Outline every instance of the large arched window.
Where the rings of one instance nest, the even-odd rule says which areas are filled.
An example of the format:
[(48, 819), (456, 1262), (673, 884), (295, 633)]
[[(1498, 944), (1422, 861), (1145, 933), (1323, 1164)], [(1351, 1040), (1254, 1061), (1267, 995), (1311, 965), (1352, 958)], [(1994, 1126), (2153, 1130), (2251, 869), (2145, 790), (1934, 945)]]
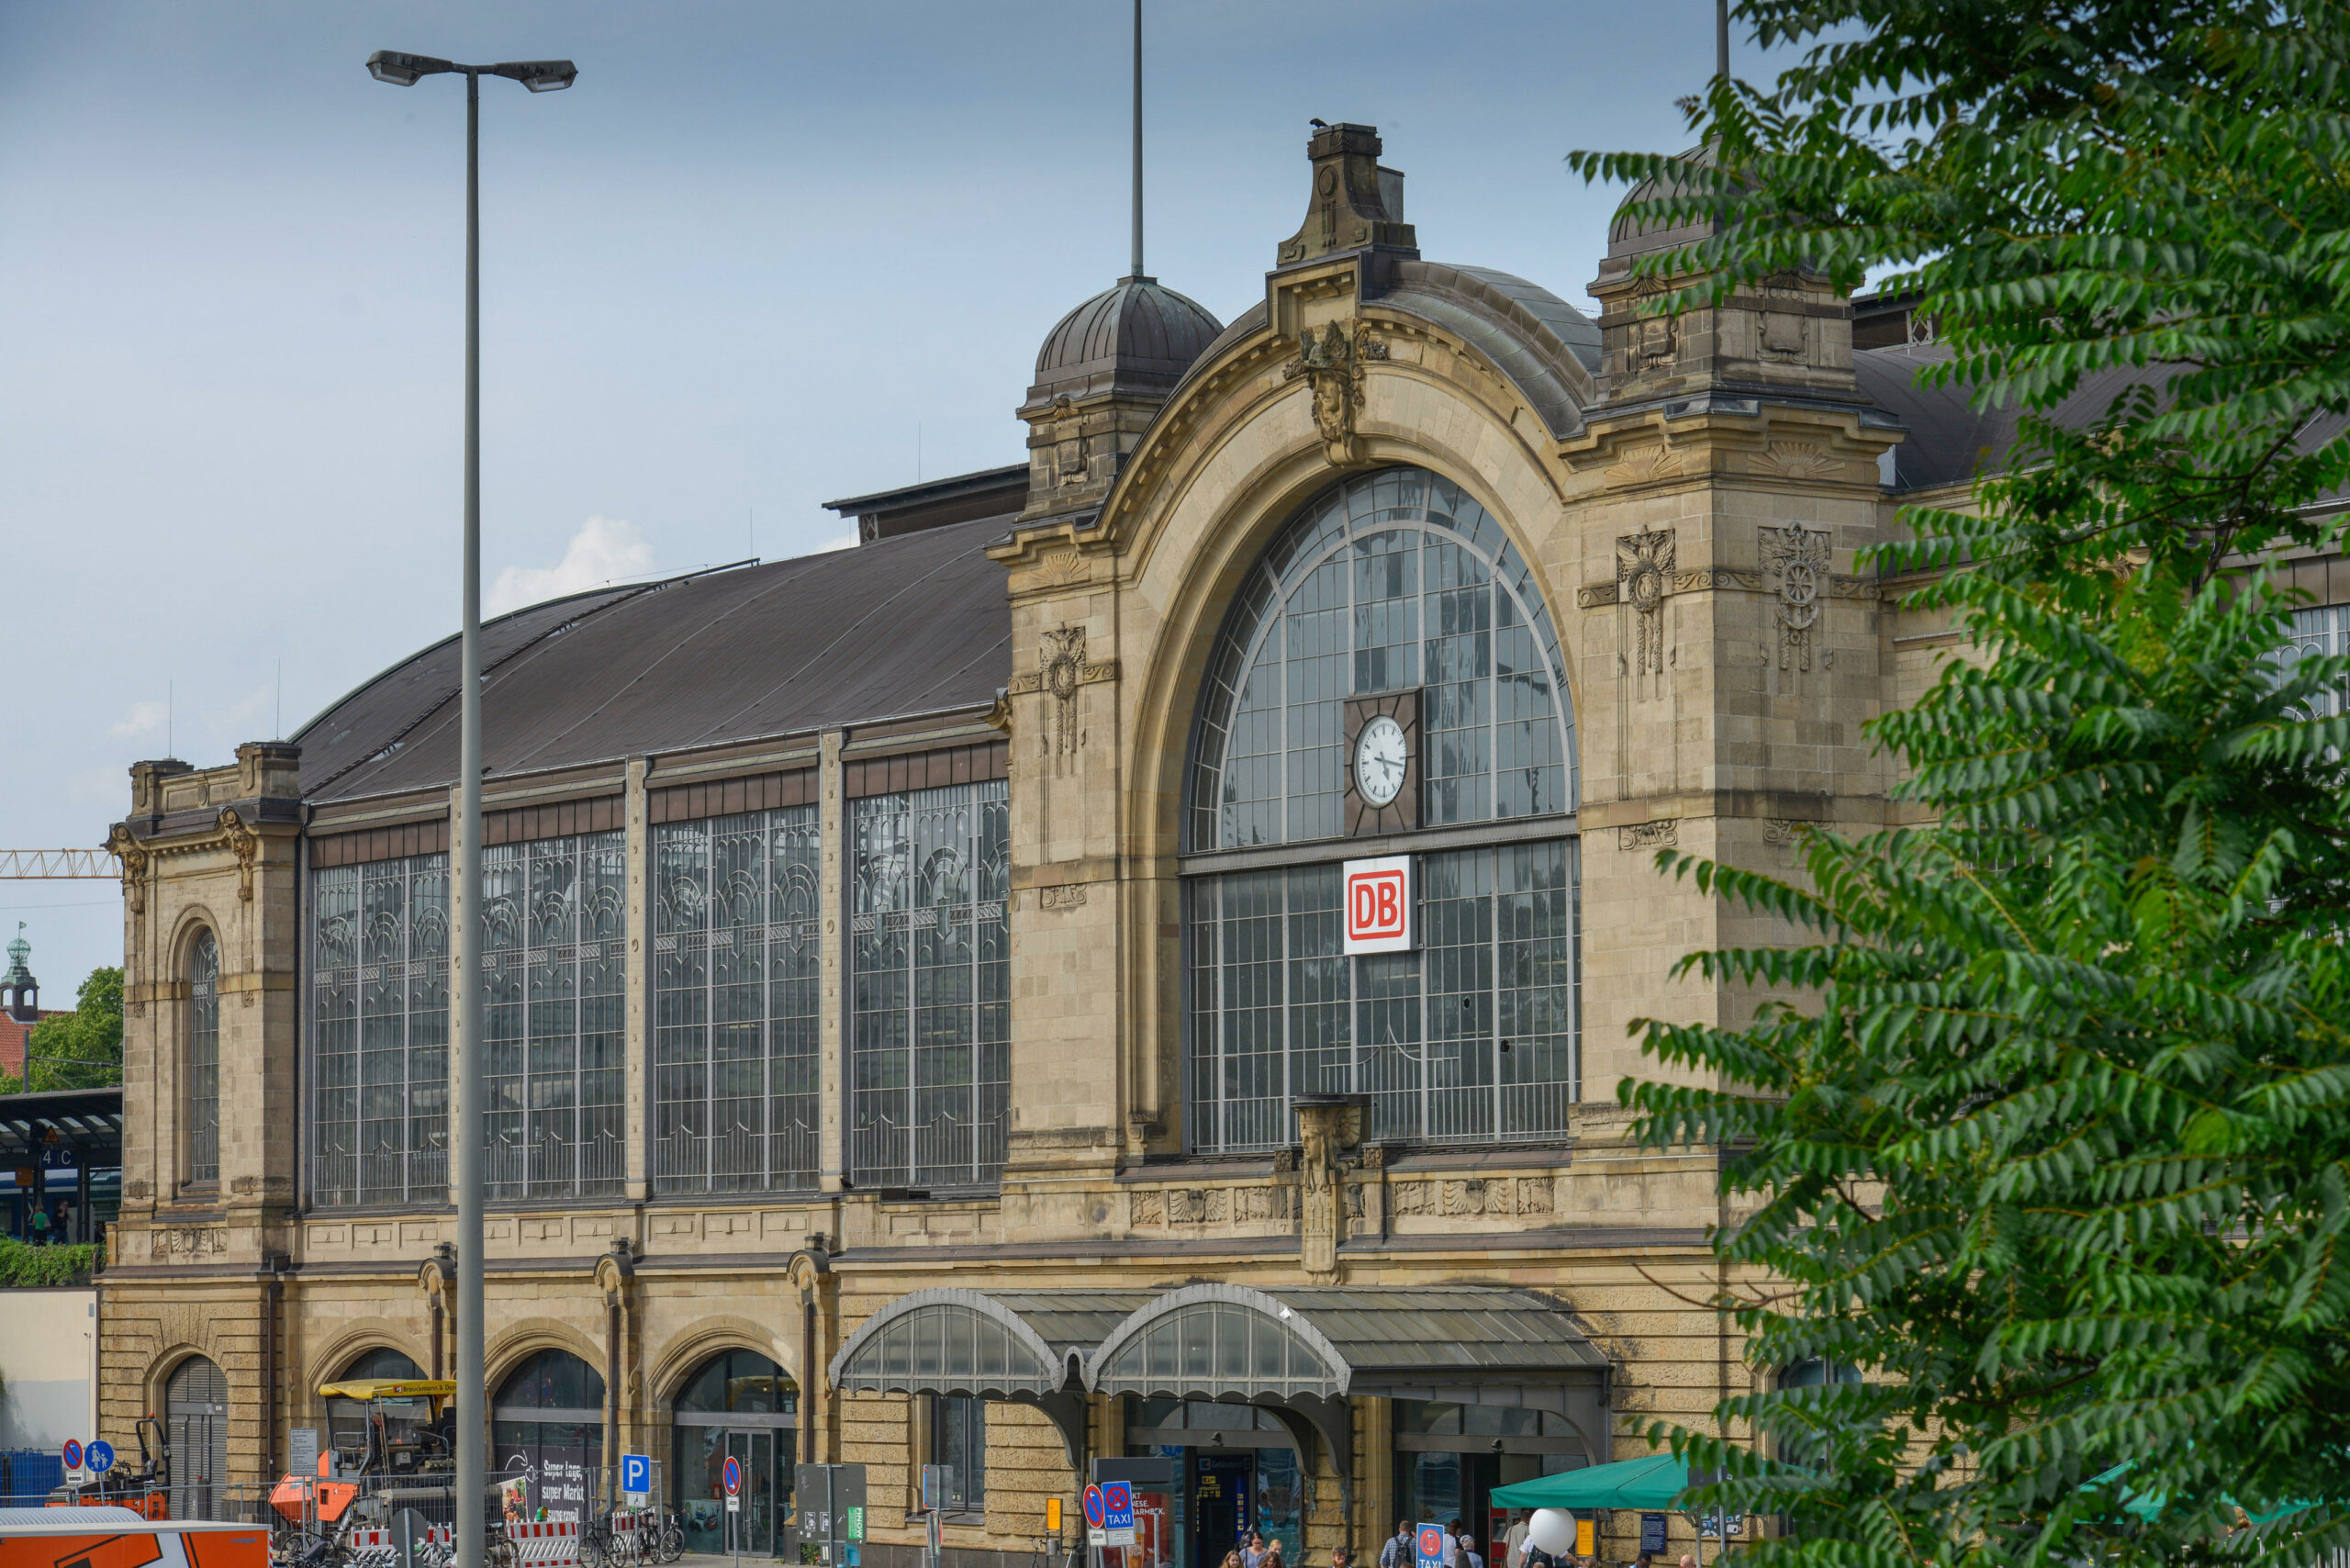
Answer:
[(1538, 584), (1493, 517), (1455, 486), (1426, 470), (1399, 467), (1353, 478), (1319, 497), (1278, 535), (1246, 579), (1210, 664), (1195, 729), (1187, 839), (1194, 852), (1333, 838), (1343, 833), (1347, 699), (1414, 690), (1421, 695), (1421, 822), (1432, 828), (1572, 811), (1577, 788), (1573, 722), (1556, 633)]
[[(1561, 1137), (1579, 1089), (1579, 859), (1571, 824), (1577, 787), (1573, 722), (1557, 638), (1538, 581), (1494, 518), (1455, 486), (1422, 469), (1398, 468), (1351, 478), (1317, 498), (1278, 534), (1245, 581), (1209, 663), (1194, 728), (1185, 828), (1187, 1137), (1202, 1152), (1259, 1150), (1296, 1142), (1292, 1104), (1303, 1094), (1367, 1094), (1374, 1139), (1464, 1143)], [(1346, 859), (1410, 855), (1416, 879), (1412, 948), (1349, 957), (1344, 950), (1340, 902)], [(1349, 745), (1373, 714), (1401, 716), (1408, 761), (1400, 792), (1374, 812), (1348, 792)]]
[(218, 949), (214, 934), (208, 929), (199, 932), (190, 948), (185, 1092), (188, 1181), (200, 1183), (216, 1182), (219, 1180), (219, 1060)]

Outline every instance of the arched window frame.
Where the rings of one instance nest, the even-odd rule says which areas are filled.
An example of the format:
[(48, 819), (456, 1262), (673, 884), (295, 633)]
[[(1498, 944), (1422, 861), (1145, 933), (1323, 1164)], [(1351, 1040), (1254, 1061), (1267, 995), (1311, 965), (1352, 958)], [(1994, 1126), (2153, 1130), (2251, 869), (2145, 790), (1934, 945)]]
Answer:
[[(1524, 630), (1541, 666), (1556, 745), (1557, 787), (1529, 786), (1524, 809), (1501, 810), (1488, 792), (1483, 813), (1462, 816), (1432, 812), (1424, 827), (1465, 828), (1572, 812), (1579, 798), (1579, 768), (1573, 708), (1555, 623), (1539, 581), (1499, 521), (1464, 489), (1431, 471), (1405, 466), (1354, 476), (1315, 496), (1277, 532), (1244, 577), (1210, 656), (1192, 727), (1185, 769), (1184, 847), (1194, 854), (1332, 840), (1344, 833), (1336, 806), (1343, 792), (1343, 709), (1349, 697), (1460, 683), (1430, 680), (1424, 661), (1432, 638), (1423, 614), (1445, 588), (1429, 586), (1428, 543), (1460, 551), (1483, 569), (1495, 609), (1506, 604), (1515, 620), (1494, 619), (1471, 631)], [(1359, 572), (1337, 573), (1344, 599), (1301, 614), (1342, 613), (1347, 633), (1341, 657), (1356, 666), (1353, 673), (1295, 667), (1331, 661), (1332, 650), (1298, 654), (1288, 644), (1289, 610), (1348, 548), (1396, 532), (1416, 534), (1409, 641), (1362, 644), (1363, 618), (1397, 599), (1357, 603)], [(1269, 836), (1235, 841), (1222, 795), (1235, 759), (1229, 748), (1249, 677), (1277, 634), (1281, 691), (1278, 796), (1279, 827)], [(1498, 756), (1499, 695), (1506, 687), (1494, 636), (1481, 679), (1487, 687), (1483, 773), (1453, 777), (1482, 781), (1495, 793), (1505, 769)], [(1302, 791), (1299, 771), (1316, 767), (1316, 753), (1326, 754), (1330, 789)], [(1417, 680), (1389, 679), (1378, 666), (1406, 646)], [(1300, 701), (1297, 687), (1335, 672), (1338, 689)], [(1337, 719), (1327, 734), (1298, 733), (1301, 719)], [(1317, 701), (1335, 707), (1337, 714), (1301, 713)], [(1423, 781), (1432, 796), (1448, 780)]]
[[(1185, 766), (1182, 828), (1185, 1144), (1200, 1153), (1260, 1152), (1297, 1142), (1292, 1110), (1300, 1095), (1342, 1093), (1369, 1099), (1369, 1137), (1390, 1142), (1444, 1144), (1558, 1139), (1581, 1092), (1580, 853), (1573, 815), (1579, 784), (1572, 697), (1548, 598), (1509, 532), (1466, 488), (1426, 468), (1396, 467), (1352, 476), (1313, 497), (1283, 523), (1243, 577), (1205, 666)], [(1343, 816), (1348, 708), (1354, 700), (1421, 691), (1423, 801), (1416, 828), (1348, 834)], [(1416, 857), (1420, 938), (1415, 951), (1348, 958), (1338, 942), (1339, 867), (1345, 859), (1401, 854)], [(1246, 704), (1250, 678), (1268, 651), (1277, 703)], [(1463, 723), (1463, 683), (1483, 682), (1483, 719)], [(1253, 763), (1256, 775), (1234, 796), (1224, 788), (1233, 767)], [(1483, 723), (1483, 773), (1460, 764)], [(1438, 794), (1446, 778), (1481, 781), (1486, 790)], [(1448, 734), (1472, 738), (1449, 758), (1440, 752)], [(1289, 630), (1299, 600), (1307, 623), (1304, 640)], [(1536, 679), (1547, 708), (1525, 700)], [(1229, 744), (1254, 723), (1247, 751)]]
[(220, 1019), (219, 998), (220, 958), (217, 933), (208, 925), (196, 926), (186, 940), (185, 968), (186, 976), (185, 1043), (182, 1054), (183, 1143), (187, 1183), (194, 1186), (217, 1185), (220, 1178)]

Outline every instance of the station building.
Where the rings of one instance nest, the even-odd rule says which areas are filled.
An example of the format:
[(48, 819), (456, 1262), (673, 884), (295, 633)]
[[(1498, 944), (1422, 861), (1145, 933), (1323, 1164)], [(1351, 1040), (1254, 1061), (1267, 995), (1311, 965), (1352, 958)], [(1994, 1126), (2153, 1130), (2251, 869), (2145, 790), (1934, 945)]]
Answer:
[[(1915, 383), (1925, 328), (1791, 273), (1684, 316), (1643, 316), (1639, 255), (1689, 238), (1619, 222), (1590, 286), (1596, 321), (1531, 280), (1425, 258), (1375, 130), (1341, 124), (1313, 135), (1302, 227), (1269, 241), (1263, 299), (1228, 325), (1149, 276), (1123, 278), (1051, 330), (1023, 402), (1026, 463), (835, 504), (860, 521), (854, 550), (592, 592), (517, 611), (486, 628), (487, 876), (478, 913), (453, 901), (449, 853), (458, 722), (454, 638), (387, 669), (285, 742), (247, 744), (227, 766), (140, 763), (112, 844), (123, 862), (129, 990), (123, 1201), (100, 1307), (105, 1435), (163, 1412), (184, 1439), (183, 1506), (282, 1470), (293, 1430), (331, 1424), (312, 1391), (341, 1375), (439, 1370), (453, 1340), (448, 1146), (452, 922), (486, 932), (489, 1352), (496, 1458), (530, 1465), (556, 1517), (586, 1505), (614, 1450), (653, 1454), (697, 1544), (716, 1545), (715, 1469), (731, 1453), (751, 1471), (745, 1549), (774, 1550), (795, 1456), (867, 1465), (869, 1562), (901, 1568), (918, 1554), (921, 1466), (952, 1467), (945, 1543), (957, 1568), (1033, 1560), (1048, 1495), (1073, 1502), (1086, 1458), (1164, 1453), (1178, 1474), (1173, 1562), (1214, 1568), (1243, 1527), (1282, 1536), (1292, 1561), (1376, 1547), (1398, 1518), (1483, 1518), (1494, 1484), (1646, 1452), (1645, 1428), (1804, 1368), (1751, 1368), (1716, 1313), (1717, 1155), (1635, 1148), (1617, 1085), (1656, 1071), (1628, 1032), (1639, 1018), (1735, 1020), (1751, 999), (1672, 968), (1689, 950), (1769, 934), (1717, 896), (1655, 871), (1660, 848), (1786, 872), (1809, 825), (1861, 834), (1889, 822), (1886, 769), (1861, 726), (1919, 691), (1953, 640), (1855, 562), (1908, 501), (1957, 496), (2013, 429)], [(1366, 859), (1408, 870), (1410, 929), (1393, 951), (1346, 953), (1341, 867)]]

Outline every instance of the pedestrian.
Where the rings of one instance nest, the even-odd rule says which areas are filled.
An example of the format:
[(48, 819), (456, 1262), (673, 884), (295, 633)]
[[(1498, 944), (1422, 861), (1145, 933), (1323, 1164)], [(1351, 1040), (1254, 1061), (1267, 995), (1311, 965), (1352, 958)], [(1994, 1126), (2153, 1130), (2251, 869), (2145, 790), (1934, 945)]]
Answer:
[(1267, 1553), (1264, 1538), (1260, 1532), (1251, 1531), (1247, 1538), (1247, 1543), (1242, 1552), (1242, 1568), (1262, 1568)]
[(1345, 1547), (1334, 1547), (1331, 1553), (1330, 1568), (1353, 1568), (1353, 1560), (1350, 1552)]
[(1396, 1526), (1396, 1533), (1382, 1544), (1378, 1568), (1413, 1568), (1415, 1558), (1413, 1525), (1407, 1520), (1398, 1520)]
[(1456, 1517), (1448, 1522), (1444, 1535), (1443, 1560), (1447, 1568), (1460, 1568), (1461, 1538), (1465, 1529), (1465, 1521)]
[(31, 1219), (31, 1244), (35, 1246), (47, 1245), (50, 1234), (50, 1219), (46, 1204), (35, 1204)]
[(1527, 1518), (1521, 1516), (1512, 1521), (1505, 1535), (1505, 1568), (1526, 1568), (1525, 1559), (1529, 1525)]
[(1283, 1553), (1284, 1550), (1282, 1540), (1276, 1535), (1269, 1542), (1262, 1562), (1262, 1568), (1285, 1568)]
[(1477, 1543), (1474, 1536), (1464, 1534), (1460, 1538), (1460, 1558), (1463, 1568), (1486, 1568), (1484, 1558), (1475, 1550)]
[(1678, 1568), (1698, 1568), (1695, 1557), (1688, 1553), (1683, 1553), (1679, 1560)]
[(1243, 1568), (1243, 1554), (1240, 1549), (1235, 1548), (1227, 1552), (1221, 1568)]

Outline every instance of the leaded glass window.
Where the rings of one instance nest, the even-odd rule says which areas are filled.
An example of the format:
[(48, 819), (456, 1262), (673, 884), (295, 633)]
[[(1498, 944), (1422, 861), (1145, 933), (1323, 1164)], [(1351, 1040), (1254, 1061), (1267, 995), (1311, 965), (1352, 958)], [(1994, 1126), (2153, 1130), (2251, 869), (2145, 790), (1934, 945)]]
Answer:
[(487, 847), (483, 855), (487, 1190), (493, 1199), (619, 1195), (624, 1183), (626, 906), (624, 833), (611, 832)]
[(219, 1176), (219, 1060), (218, 949), (215, 935), (208, 929), (198, 933), (190, 950), (186, 1101), (187, 1117), (188, 1178), (193, 1182), (218, 1182)]
[(1565, 812), (1573, 808), (1577, 786), (1573, 723), (1559, 644), (1538, 583), (1496, 521), (1456, 486), (1422, 469), (1399, 468), (1361, 476), (1327, 491), (1280, 533), (1244, 583), (1211, 660), (1195, 729), (1187, 827), (1188, 848), (1197, 851), (1330, 839), (1342, 833), (1345, 700), (1350, 697), (1420, 689), (1423, 707), (1421, 823), (1430, 828)]
[(813, 1189), (818, 1177), (821, 833), (817, 807), (807, 806), (664, 824), (655, 831), (655, 1002), (652, 1174), (655, 1193)]
[(449, 857), (437, 854), (319, 870), (315, 876), (312, 972), (312, 1201), (322, 1206), (447, 1202)]
[(860, 1187), (991, 1182), (1001, 1172), (1005, 1152), (1009, 1064), (1008, 795), (1002, 780), (871, 797), (851, 802), (851, 1014), (849, 1158), (852, 1178)]
[(1322, 864), (1196, 878), (1187, 882), (1189, 1110), (1192, 1147), (1209, 1152), (1266, 1149), (1295, 1141), (1292, 1099), (1301, 1094), (1362, 1093), (1371, 1098), (1371, 1138), (1443, 1143), (1554, 1137), (1566, 1132), (1568, 1109), (1579, 1097), (1579, 858), (1576, 842), (1566, 839), (1427, 855), (1422, 862), (1419, 950), (1349, 958), (1341, 953), (1340, 866)]

